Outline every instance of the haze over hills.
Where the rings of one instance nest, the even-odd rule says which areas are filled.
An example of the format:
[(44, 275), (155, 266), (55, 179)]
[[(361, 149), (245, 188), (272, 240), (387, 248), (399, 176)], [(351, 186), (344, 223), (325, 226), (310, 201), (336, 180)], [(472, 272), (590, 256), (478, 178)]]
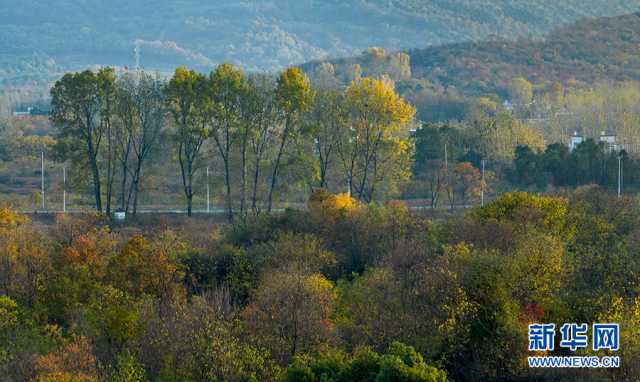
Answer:
[(9, 84), (41, 80), (44, 73), (58, 73), (94, 65), (135, 66), (134, 47), (138, 44), (142, 66), (150, 69), (169, 70), (178, 65), (187, 65), (204, 70), (223, 61), (238, 64), (249, 70), (276, 70), (286, 66), (328, 57), (352, 56), (371, 46), (379, 46), (391, 50), (398, 50), (450, 43), (498, 38), (541, 37), (555, 27), (584, 18), (623, 14), (640, 10), (640, 1), (620, 0), (482, 0), (435, 0), (429, 1), (407, 0), (286, 0), (252, 1), (218, 0), (213, 2), (153, 0), (80, 0), (30, 1), (4, 0), (0, 12), (0, 83)]

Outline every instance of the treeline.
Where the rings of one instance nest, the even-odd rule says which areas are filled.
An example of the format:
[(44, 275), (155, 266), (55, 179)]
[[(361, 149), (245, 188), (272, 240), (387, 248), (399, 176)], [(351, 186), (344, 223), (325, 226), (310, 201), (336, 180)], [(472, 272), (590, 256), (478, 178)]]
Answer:
[(540, 188), (550, 185), (557, 187), (573, 187), (590, 184), (595, 184), (613, 188), (617, 187), (620, 173), (621, 187), (627, 186), (637, 187), (640, 177), (640, 164), (637, 159), (631, 157), (623, 150), (619, 152), (611, 150), (603, 144), (596, 143), (593, 139), (588, 139), (571, 151), (567, 146), (558, 143), (550, 145), (543, 151), (533, 150), (527, 146), (520, 146), (516, 149), (513, 168), (509, 175), (510, 180), (515, 184), (521, 186), (536, 186)]
[(112, 69), (67, 74), (52, 87), (52, 121), (59, 130), (56, 151), (59, 160), (69, 160), (75, 169), (76, 176), (91, 180), (96, 209), (109, 213), (117, 207), (136, 213), (140, 190), (153, 152), (162, 162), (176, 162), (188, 213), (192, 213), (195, 182), (202, 178), (206, 166), (217, 170), (216, 178), (223, 179), (225, 208), (229, 217), (272, 210), (279, 195), (285, 195), (292, 185), (312, 190), (318, 188), (348, 191), (360, 200), (371, 201), (379, 195), (397, 193), (399, 185), (410, 177), (411, 144), (408, 140), (408, 130), (416, 111), (397, 95), (391, 83), (371, 78), (361, 78), (342, 90), (311, 86), (306, 76), (297, 68), (286, 69), (276, 78), (265, 75), (247, 75), (232, 65), (222, 64), (208, 76), (180, 67), (168, 82), (143, 72), (128, 72), (118, 76)]
[[(359, 200), (420, 199), (433, 207), (478, 204), (484, 191), (490, 197), (508, 190), (546, 183), (565, 188), (594, 183), (612, 187), (618, 160), (601, 152), (563, 163), (564, 171), (574, 175), (574, 180), (550, 180), (551, 171), (534, 156), (516, 152), (518, 146), (528, 146), (533, 153), (543, 152), (550, 142), (560, 148), (576, 132), (595, 140), (604, 132), (615, 135), (618, 145), (628, 150), (622, 165), (626, 184), (634, 184), (634, 156), (640, 144), (640, 136), (634, 127), (640, 120), (638, 83), (598, 84), (591, 89), (567, 89), (558, 84), (546, 89), (519, 77), (509, 83), (509, 103), (490, 97), (478, 97), (466, 106), (462, 120), (443, 123), (420, 123), (413, 119), (414, 108), (401, 97), (404, 76), (411, 72), (406, 55), (369, 50), (373, 71), (357, 71), (343, 78), (326, 64), (310, 80), (296, 69), (289, 69), (276, 76), (246, 74), (231, 65), (223, 65), (208, 75), (180, 68), (168, 81), (143, 72), (116, 73), (110, 69), (65, 75), (52, 90), (54, 134), (49, 130), (27, 126), (29, 121), (15, 120), (0, 129), (0, 158), (4, 176), (0, 180), (10, 190), (32, 189), (32, 200), (39, 199), (38, 156), (42, 149), (47, 157), (56, 161), (47, 172), (48, 203), (60, 204), (62, 165), (68, 168), (67, 188), (74, 193), (73, 206), (100, 205), (106, 213), (118, 209), (136, 213), (141, 202), (149, 208), (176, 207), (184, 202), (188, 210), (204, 206), (205, 190), (210, 188), (213, 205), (223, 205), (228, 216), (243, 217), (287, 205), (303, 205), (310, 193), (321, 187), (333, 192), (348, 191)], [(580, 175), (586, 160), (600, 165), (598, 174)], [(528, 165), (539, 173), (518, 176)], [(23, 201), (22, 206), (34, 206), (32, 201)]]
[[(586, 187), (566, 197), (547, 197), (510, 192), (482, 208), (436, 221), (411, 214), (403, 204), (362, 204), (344, 194), (313, 193), (307, 209), (251, 218), (244, 223), (213, 229), (203, 221), (190, 219), (178, 230), (168, 230), (165, 223), (111, 231), (99, 217), (74, 218), (61, 214), (52, 225), (44, 226), (4, 208), (0, 212), (0, 379), (10, 381), (397, 381), (630, 381), (640, 379), (639, 324), (640, 263), (637, 255), (640, 224), (640, 207), (634, 198), (614, 198), (596, 187)], [(620, 322), (620, 370), (539, 370), (526, 367), (528, 325), (537, 322), (561, 324), (567, 322)], [(595, 356), (589, 348), (570, 355)], [(558, 350), (553, 355), (569, 355)]]

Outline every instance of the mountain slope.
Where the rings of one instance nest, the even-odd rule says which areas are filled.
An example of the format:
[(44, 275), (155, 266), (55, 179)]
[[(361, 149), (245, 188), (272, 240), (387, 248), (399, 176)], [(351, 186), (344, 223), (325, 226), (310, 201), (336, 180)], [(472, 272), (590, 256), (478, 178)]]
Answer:
[(17, 82), (37, 76), (37, 71), (46, 68), (61, 70), (77, 69), (95, 64), (132, 66), (135, 62), (133, 50), (137, 40), (142, 65), (151, 69), (169, 70), (177, 65), (188, 65), (204, 69), (223, 61), (233, 62), (251, 70), (272, 70), (318, 58), (353, 55), (372, 45), (394, 50), (473, 40), (478, 41), (493, 36), (512, 38), (543, 35), (553, 27), (587, 17), (623, 14), (640, 10), (640, 0), (430, 0), (267, 0), (253, 1), (219, 0), (208, 2), (193, 0), (54, 0), (3, 0), (0, 14), (0, 82)]
[(510, 98), (509, 91), (514, 79), (522, 77), (533, 84), (533, 92), (545, 92), (553, 88), (581, 88), (590, 87), (599, 82), (611, 82), (640, 81), (640, 13), (581, 21), (556, 29), (544, 39), (497, 40), (482, 42), (469, 42), (415, 49), (405, 52), (387, 52), (371, 49), (359, 56), (325, 61), (319, 60), (301, 66), (314, 80), (340, 82), (345, 85), (357, 75), (378, 76), (385, 74), (395, 80), (399, 91), (417, 107), (421, 118), (425, 120), (439, 120), (458, 119), (464, 117), (473, 103), (473, 97), (486, 96), (497, 102)]
[[(499, 40), (450, 44), (406, 51), (409, 68), (403, 71), (397, 68), (399, 60), (393, 61), (400, 53), (377, 52), (370, 50), (362, 55), (325, 61), (320, 59), (301, 66), (314, 77), (329, 62), (337, 79), (349, 79), (348, 72), (358, 65), (364, 76), (388, 74), (402, 85), (408, 83), (422, 82), (437, 88), (454, 90), (464, 95), (474, 96), (492, 94), (504, 95), (511, 80), (517, 77), (523, 77), (536, 84), (548, 84), (556, 82), (572, 85), (587, 85), (600, 80), (626, 81), (631, 80), (640, 80), (640, 13), (580, 21), (554, 30), (544, 39)], [(407, 72), (403, 78), (395, 73)]]
[(524, 77), (530, 81), (539, 84), (554, 82), (581, 84), (589, 84), (599, 80), (623, 81), (628, 80), (640, 80), (640, 14), (631, 14), (622, 16), (583, 21), (557, 29), (543, 41), (529, 40), (467, 43), (413, 50), (409, 52), (412, 64), (413, 76), (439, 83), (444, 86), (453, 86), (467, 94), (503, 93), (510, 80), (518, 76)]

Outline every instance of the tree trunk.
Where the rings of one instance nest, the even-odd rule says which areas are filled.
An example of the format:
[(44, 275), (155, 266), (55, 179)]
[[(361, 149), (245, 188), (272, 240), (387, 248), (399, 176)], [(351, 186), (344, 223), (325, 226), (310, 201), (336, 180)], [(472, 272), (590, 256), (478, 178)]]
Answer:
[(227, 156), (225, 160), (224, 158), (225, 175), (225, 179), (226, 193), (228, 217), (229, 221), (233, 221), (233, 212), (231, 194), (230, 176), (229, 161), (229, 156), (228, 158), (229, 153), (227, 153)]
[(99, 170), (97, 164), (97, 160), (94, 158), (91, 159), (91, 164), (93, 176), (94, 189), (94, 193), (96, 204), (96, 209), (98, 212), (102, 212), (101, 188), (99, 176)]
[(133, 196), (133, 210), (132, 212), (134, 216), (137, 214), (138, 197), (139, 191), (139, 187), (141, 176), (142, 160), (138, 159), (138, 163), (136, 169), (134, 173), (132, 186)]
[(193, 196), (190, 192), (187, 196), (187, 214), (190, 218), (192, 215), (192, 198)]
[(127, 190), (126, 186), (128, 175), (128, 161), (129, 155), (131, 148), (131, 138), (129, 137), (127, 142), (127, 146), (122, 159), (122, 172), (121, 195), (121, 209), (128, 212), (128, 198), (124, 197), (127, 195), (126, 189)]
[(139, 180), (136, 180), (134, 183), (133, 209), (132, 214), (135, 216), (137, 213), (138, 198), (139, 190)]
[(94, 152), (94, 148), (90, 138), (89, 137), (88, 144), (89, 158), (91, 167), (94, 186), (94, 193), (96, 205), (96, 210), (102, 213), (101, 185), (98, 165), (97, 162), (97, 153)]
[(255, 214), (256, 212), (257, 214), (257, 190), (259, 181), (260, 169), (261, 161), (260, 159), (256, 159), (254, 174), (253, 179), (252, 201), (252, 205), (251, 207)]
[(113, 159), (113, 146), (110, 125), (107, 128), (107, 142), (108, 146), (107, 159), (107, 166), (106, 189), (106, 211), (107, 215), (111, 215), (111, 205), (112, 197), (113, 181), (115, 170), (114, 172), (115, 165)]
[(243, 141), (241, 152), (241, 186), (240, 209), (240, 213), (244, 220), (246, 216), (245, 212), (246, 204), (246, 171), (247, 173), (246, 166), (246, 136)]
[(283, 135), (279, 149), (274, 166), (269, 193), (268, 200), (268, 207), (267, 209), (268, 213), (271, 213), (272, 209), (273, 194), (276, 184), (279, 167), (281, 159), (286, 143), (288, 132), (289, 127), (288, 126), (289, 123), (287, 121)]

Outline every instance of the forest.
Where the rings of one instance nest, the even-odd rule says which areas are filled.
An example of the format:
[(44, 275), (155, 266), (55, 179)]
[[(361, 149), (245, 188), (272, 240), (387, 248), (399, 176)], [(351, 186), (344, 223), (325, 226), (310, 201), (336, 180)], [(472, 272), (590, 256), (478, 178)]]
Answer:
[[(558, 29), (544, 39), (463, 43), (402, 52), (372, 46), (359, 57), (319, 61), (260, 74), (233, 63), (218, 63), (176, 44), (158, 43), (182, 53), (192, 63), (166, 73), (116, 65), (69, 71), (43, 54), (22, 62), (24, 70), (4, 70), (25, 80), (27, 86), (6, 84), (0, 95), (0, 382), (176, 382), (180, 381), (285, 382), (532, 382), (623, 382), (640, 380), (640, 165), (640, 85), (637, 64), (639, 15), (583, 21)], [(555, 336), (555, 350), (531, 351), (530, 324), (620, 323), (619, 350), (586, 347), (570, 352)], [(483, 25), (484, 14), (515, 22), (532, 16), (521, 9), (531, 2), (515, 2), (498, 17), (472, 2), (393, 1), (358, 1), (368, 9), (427, 23), (426, 15), (440, 10), (438, 21), (450, 22), (453, 3)], [(621, 367), (598, 369), (528, 367), (530, 356), (621, 357)], [(191, 28), (210, 28), (205, 20), (190, 19)], [(291, 11), (300, 12), (318, 2), (300, 2)], [(563, 6), (575, 10), (586, 6), (568, 1)], [(534, 18), (537, 30), (552, 21)], [(467, 20), (472, 31), (481, 27)]]
[[(16, 117), (4, 126), (0, 141), (0, 157), (7, 176), (0, 222), (0, 381), (345, 381), (633, 381), (640, 378), (638, 272), (640, 206), (634, 194), (640, 180), (640, 165), (635, 154), (636, 83), (602, 84), (590, 89), (553, 88), (549, 93), (536, 93), (527, 79), (515, 78), (510, 85), (512, 108), (479, 97), (468, 119), (423, 125), (415, 120), (416, 109), (396, 91), (396, 83), (386, 72), (377, 77), (360, 77), (343, 87), (330, 76), (311, 80), (298, 68), (289, 68), (274, 76), (247, 73), (228, 63), (207, 74), (179, 67), (169, 80), (141, 71), (98, 70), (64, 74), (51, 88), (51, 114), (47, 117)], [(620, 352), (581, 350), (571, 356), (618, 355), (623, 359), (621, 368), (597, 370), (527, 368), (527, 325), (538, 322), (620, 322)], [(21, 202), (16, 184), (40, 174), (30, 168), (45, 152), (48, 172), (68, 168), (70, 201), (84, 213), (23, 214), (41, 201), (37, 192)], [(166, 194), (181, 195), (179, 207), (188, 214), (137, 215), (139, 204)], [(616, 150), (598, 141), (598, 130), (614, 126), (622, 145)], [(553, 139), (578, 126), (586, 140), (573, 148)], [(46, 206), (60, 202), (60, 184), (48, 176)], [(205, 184), (220, 210), (215, 214), (203, 214)], [(560, 108), (572, 111), (562, 118), (535, 118), (539, 114)], [(125, 223), (109, 219), (116, 210), (130, 213)], [(617, 173), (624, 177), (624, 193), (616, 195)], [(570, 355), (561, 349), (553, 355)]]
[[(633, 381), (640, 378), (638, 273), (640, 266), (637, 256), (640, 214), (637, 198), (618, 198), (596, 186), (585, 186), (563, 196), (539, 196), (522, 192), (507, 193), (488, 204), (457, 215), (426, 216), (410, 212), (403, 203), (365, 204), (345, 195), (316, 190), (305, 209), (254, 217), (231, 224), (219, 224), (206, 219), (176, 220), (157, 218), (113, 226), (102, 216), (60, 214), (49, 220), (28, 218), (5, 207), (0, 212), (0, 378), (4, 381), (532, 381)], [(527, 325), (534, 322), (619, 322), (622, 365), (617, 370), (533, 369), (526, 367)], [(593, 355), (591, 348), (579, 351), (578, 355)]]

